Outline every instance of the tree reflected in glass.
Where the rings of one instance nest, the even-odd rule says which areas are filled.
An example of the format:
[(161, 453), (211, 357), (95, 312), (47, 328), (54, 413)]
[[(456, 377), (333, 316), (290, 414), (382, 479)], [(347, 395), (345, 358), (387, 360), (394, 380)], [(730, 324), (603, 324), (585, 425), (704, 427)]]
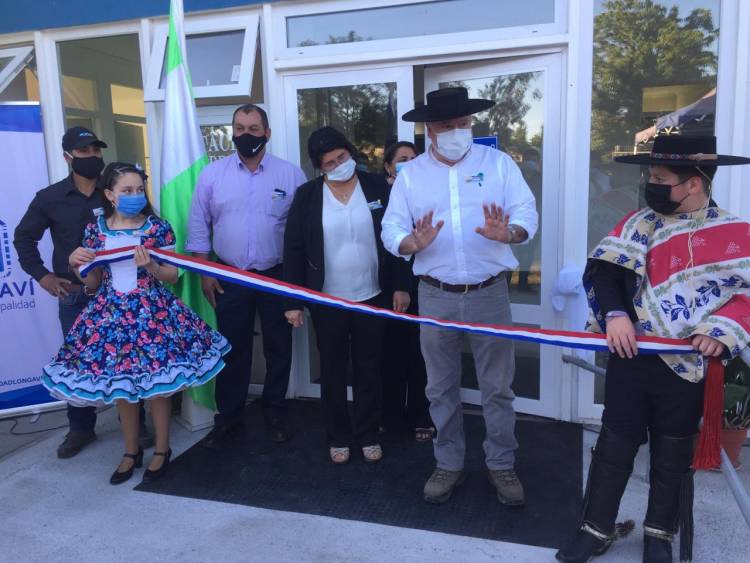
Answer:
[[(713, 25), (719, 18), (719, 0), (652, 1), (630, 0), (597, 0), (594, 28), (594, 45), (588, 243), (589, 251), (628, 213), (644, 205), (639, 188), (641, 172), (638, 167), (614, 163), (612, 159), (616, 155), (650, 151), (655, 135), (666, 134), (713, 135), (714, 131), (716, 76), (718, 64), (718, 29)], [(604, 378), (597, 377), (595, 381), (595, 403), (604, 403)], [(607, 354), (597, 354), (596, 365), (606, 367)]]
[(319, 127), (329, 125), (338, 129), (352, 142), (359, 152), (356, 156), (360, 166), (374, 172), (382, 172), (383, 146), (397, 139), (396, 83), (379, 83), (298, 90), (300, 152), (302, 167), (309, 178), (317, 174), (310, 163), (307, 154), (307, 141), (311, 133)]
[(655, 135), (670, 134), (714, 135), (715, 94), (718, 59), (718, 30), (713, 24), (718, 20), (719, 0), (662, 1), (644, 0), (597, 0), (594, 33), (594, 47), (588, 249), (597, 244), (625, 214), (643, 205), (638, 188), (641, 172), (637, 167), (613, 164), (612, 158), (618, 155), (650, 151)]

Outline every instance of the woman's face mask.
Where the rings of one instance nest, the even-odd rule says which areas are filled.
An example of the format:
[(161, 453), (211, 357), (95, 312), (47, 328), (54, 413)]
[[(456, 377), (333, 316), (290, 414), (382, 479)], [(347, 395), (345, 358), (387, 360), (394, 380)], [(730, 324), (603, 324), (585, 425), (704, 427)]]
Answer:
[(345, 161), (332, 170), (326, 173), (326, 178), (331, 181), (337, 181), (342, 182), (351, 179), (355, 172), (356, 164), (353, 158), (350, 157)]
[(105, 189), (105, 195), (119, 214), (125, 217), (130, 218), (138, 216), (148, 204), (148, 200), (145, 191), (145, 185), (143, 180), (140, 175), (134, 172), (127, 172), (118, 178), (115, 186)]
[(140, 214), (148, 202), (144, 193), (140, 193), (136, 194), (128, 195), (125, 194), (119, 195), (116, 201), (116, 210), (122, 215), (129, 218), (135, 217)]

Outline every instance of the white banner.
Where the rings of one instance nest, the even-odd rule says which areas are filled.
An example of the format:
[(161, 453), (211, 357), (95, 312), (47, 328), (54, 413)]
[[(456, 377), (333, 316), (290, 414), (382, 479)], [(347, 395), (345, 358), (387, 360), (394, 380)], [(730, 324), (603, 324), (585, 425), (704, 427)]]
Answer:
[[(2, 171), (0, 209), (0, 417), (11, 411), (33, 410), (34, 406), (54, 401), (40, 384), (41, 369), (56, 352), (62, 341), (57, 301), (44, 291), (20, 266), (12, 242), (15, 229), (36, 192), (49, 184), (39, 104), (0, 104), (0, 167)], [(51, 267), (51, 242), (48, 232), (38, 244), (45, 264)]]

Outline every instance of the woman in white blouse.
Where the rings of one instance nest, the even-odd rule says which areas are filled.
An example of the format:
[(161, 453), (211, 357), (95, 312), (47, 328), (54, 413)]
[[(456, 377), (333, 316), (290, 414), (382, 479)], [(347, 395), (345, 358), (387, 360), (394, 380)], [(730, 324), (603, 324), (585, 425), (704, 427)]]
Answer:
[[(308, 152), (314, 166), (324, 174), (298, 188), (289, 213), (284, 242), (284, 279), (288, 282), (352, 301), (403, 311), (409, 306), (410, 269), (408, 263), (387, 253), (381, 241), (381, 221), (387, 204), (388, 186), (382, 176), (356, 170), (355, 149), (342, 133), (331, 127), (324, 127), (314, 131), (308, 142)], [(356, 443), (361, 447), (366, 462), (378, 462), (384, 454), (378, 440), (381, 386), (380, 369), (385, 319), (351, 312), (343, 309), (316, 305), (309, 308), (315, 325), (320, 358), (321, 390), (329, 451), (332, 462), (340, 464), (350, 461), (350, 448)], [(289, 299), (285, 316), (294, 327), (303, 325), (303, 303)], [(351, 381), (354, 402), (350, 418), (347, 402), (347, 375), (350, 357), (352, 366)], [(384, 287), (396, 287), (391, 304), (386, 302)]]

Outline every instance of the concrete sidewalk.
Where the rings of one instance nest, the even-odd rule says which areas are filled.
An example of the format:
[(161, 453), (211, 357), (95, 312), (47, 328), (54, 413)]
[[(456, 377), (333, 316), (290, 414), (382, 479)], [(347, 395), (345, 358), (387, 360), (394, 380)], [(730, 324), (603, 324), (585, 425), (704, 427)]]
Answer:
[[(0, 459), (0, 505), (2, 512), (2, 531), (0, 535), (0, 560), (5, 562), (36, 561), (392, 561), (506, 561), (516, 563), (554, 561), (554, 550), (331, 518), (137, 492), (131, 489), (140, 481), (140, 471), (128, 483), (114, 487), (107, 482), (121, 455), (122, 447), (115, 412), (113, 408), (100, 416), (98, 441), (72, 460), (57, 460), (55, 450), (66, 430), (56, 430)], [(750, 551), (750, 534), (720, 474), (701, 474), (697, 477), (695, 562), (746, 561)], [(641, 522), (647, 498), (647, 484), (637, 475), (630, 483), (619, 516)], [(641, 561), (641, 527), (597, 561), (608, 562)], [(205, 433), (191, 434), (175, 424), (172, 446), (176, 456), (194, 443)], [(585, 456), (597, 435), (585, 432)], [(60, 415), (46, 415), (45, 426), (54, 426)], [(750, 487), (750, 472), (746, 469), (741, 472), (745, 485)], [(746, 450), (745, 461), (750, 463)]]

